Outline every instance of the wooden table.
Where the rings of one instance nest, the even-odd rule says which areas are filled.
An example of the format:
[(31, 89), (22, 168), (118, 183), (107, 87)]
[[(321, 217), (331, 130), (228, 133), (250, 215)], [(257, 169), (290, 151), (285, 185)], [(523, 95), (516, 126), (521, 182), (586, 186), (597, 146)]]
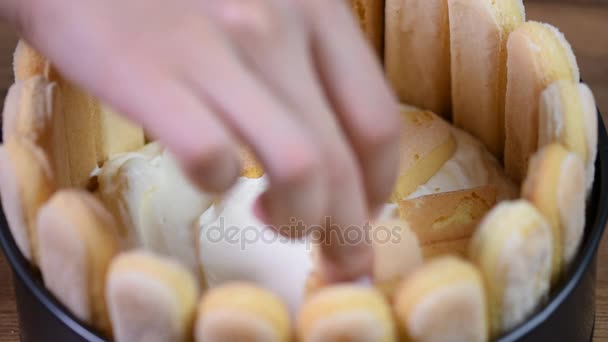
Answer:
[[(552, 2), (527, 3), (528, 18), (548, 22), (558, 26), (566, 35), (576, 52), (584, 80), (590, 85), (594, 92), (599, 106), (608, 115), (608, 3), (603, 1), (596, 1), (597, 5), (590, 4), (593, 1), (580, 1), (581, 5), (571, 5)], [(19, 341), (19, 330), (10, 270), (4, 257), (0, 252), (0, 341)], [(600, 248), (598, 263), (598, 286), (596, 303), (597, 311), (597, 320), (594, 341), (608, 341), (608, 233), (604, 238)], [(3, 99), (7, 89), (12, 82), (11, 59), (16, 39), (12, 31), (0, 24), (0, 99)], [(605, 121), (608, 116), (604, 115)]]

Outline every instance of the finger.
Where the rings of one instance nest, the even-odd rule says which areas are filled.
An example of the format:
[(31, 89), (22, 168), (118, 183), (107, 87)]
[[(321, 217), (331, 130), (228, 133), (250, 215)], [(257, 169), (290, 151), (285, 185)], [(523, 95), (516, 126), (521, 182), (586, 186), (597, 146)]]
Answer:
[[(223, 1), (223, 12), (216, 13), (226, 15), (219, 21), (236, 43), (238, 51), (243, 55), (248, 67), (254, 71), (257, 77), (270, 88), (274, 95), (287, 103), (323, 150), (321, 152), (328, 177), (326, 186), (329, 192), (330, 201), (327, 213), (328, 220), (324, 222), (328, 239), (319, 241), (322, 245), (321, 249), (326, 261), (323, 269), (327, 279), (333, 281), (350, 280), (369, 273), (371, 268), (371, 250), (363, 239), (362, 228), (367, 213), (363, 187), (356, 160), (320, 86), (313, 67), (307, 33), (303, 25), (298, 25), (298, 18), (290, 17), (291, 9), (280, 6), (280, 2), (264, 1), (248, 1), (249, 6), (243, 6), (241, 2)], [(261, 196), (259, 204), (264, 207), (271, 203), (275, 194), (269, 192)], [(354, 239), (347, 241), (344, 236), (350, 230), (354, 235)], [(261, 6), (254, 6), (257, 2)]]
[(356, 24), (344, 1), (306, 1), (312, 27), (312, 39), (316, 63), (329, 98), (340, 119), (354, 147), (363, 172), (368, 200), (371, 208), (376, 208), (385, 202), (391, 193), (398, 169), (398, 141), (400, 133), (400, 124), (397, 101), (384, 78), (381, 67), (372, 51), (362, 37)]
[[(323, 164), (328, 174), (332, 173), (344, 180), (337, 182), (330, 182), (326, 185), (331, 200), (338, 199), (347, 202), (345, 207), (349, 207), (349, 215), (355, 217), (365, 217), (366, 211), (352, 212), (362, 207), (363, 195), (361, 180), (356, 169), (358, 168), (347, 141), (327, 101), (316, 76), (311, 57), (308, 36), (302, 21), (292, 15), (294, 11), (278, 2), (252, 0), (244, 3), (240, 1), (227, 1), (214, 8), (218, 22), (230, 35), (249, 68), (255, 72), (256, 77), (266, 84), (275, 96), (288, 105), (295, 115), (295, 119), (302, 123), (301, 127), (305, 127), (322, 149)], [(271, 201), (271, 195), (267, 194), (262, 197), (262, 205)], [(342, 216), (332, 212), (330, 207), (327, 215), (334, 217)], [(268, 31), (268, 26), (275, 28)], [(338, 187), (339, 182), (345, 186)]]
[(235, 142), (231, 134), (216, 117), (207, 105), (195, 97), (189, 89), (170, 77), (151, 70), (141, 70), (131, 67), (123, 73), (115, 83), (114, 90), (107, 93), (108, 97), (117, 110), (142, 125), (151, 136), (159, 140), (173, 152), (191, 180), (204, 190), (211, 192), (221, 192), (227, 190), (236, 180), (241, 172)]
[[(174, 54), (180, 42), (171, 35), (192, 25), (169, 22), (162, 32), (155, 27), (134, 25), (126, 13), (118, 13), (114, 18), (122, 31), (102, 19), (111, 15), (104, 4), (94, 4), (77, 8), (82, 12), (80, 16), (54, 17), (56, 35), (51, 35), (49, 40), (38, 40), (38, 45), (48, 57), (55, 62), (54, 66), (69, 80), (81, 86), (121, 113), (144, 127), (153, 137), (158, 139), (174, 153), (194, 183), (208, 191), (217, 192), (227, 189), (238, 177), (240, 169), (233, 137), (214, 116), (209, 108), (175, 77), (171, 68), (176, 64)], [(65, 46), (78, 45), (79, 53), (65, 54)], [(128, 2), (133, 6), (128, 13), (140, 13), (137, 2)], [(157, 40), (165, 41), (165, 46), (159, 47)], [(95, 19), (85, 25), (85, 18)], [(134, 44), (133, 37), (139, 38), (138, 44)], [(84, 29), (75, 30), (76, 26)]]
[[(294, 118), (293, 112), (276, 99), (263, 83), (257, 80), (230, 49), (218, 42), (217, 46), (204, 46), (186, 53), (185, 65), (193, 67), (203, 75), (214, 75), (212, 83), (188, 72), (184, 75), (193, 89), (211, 102), (216, 110), (221, 113), (223, 121), (237, 133), (240, 139), (252, 147), (270, 178), (269, 199), (264, 205), (268, 219), (274, 226), (290, 226), (294, 219), (309, 224), (318, 224), (326, 208), (326, 195), (324, 176), (318, 147), (305, 130)], [(214, 55), (210, 56), (209, 51), (214, 51)]]
[[(252, 7), (242, 6), (242, 2), (223, 2), (223, 12), (215, 12), (226, 16), (220, 17), (220, 23), (230, 34), (232, 39), (237, 43), (239, 52), (243, 55), (248, 67), (254, 71), (257, 77), (267, 84), (275, 96), (280, 98), (288, 104), (322, 149), (324, 165), (328, 176), (326, 186), (329, 193), (329, 205), (325, 222), (326, 238), (319, 241), (324, 262), (323, 271), (326, 279), (333, 281), (351, 280), (371, 272), (371, 247), (363, 240), (362, 227), (367, 217), (364, 189), (356, 160), (328, 102), (315, 71), (310, 56), (308, 33), (300, 19), (291, 15), (294, 11), (278, 2), (266, 1), (252, 1), (246, 2)], [(267, 207), (275, 194), (269, 192), (260, 197), (261, 207)], [(354, 233), (354, 239), (346, 240), (346, 232)], [(261, 6), (252, 6), (258, 2)]]

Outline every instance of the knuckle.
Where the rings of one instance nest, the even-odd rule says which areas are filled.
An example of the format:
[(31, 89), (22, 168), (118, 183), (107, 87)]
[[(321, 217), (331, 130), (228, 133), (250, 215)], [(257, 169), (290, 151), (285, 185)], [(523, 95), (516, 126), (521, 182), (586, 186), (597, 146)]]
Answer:
[(336, 188), (341, 188), (344, 184), (348, 184), (355, 179), (355, 164), (353, 159), (346, 150), (334, 148), (328, 154), (327, 160), (328, 160), (327, 172), (329, 185)]
[(396, 119), (392, 118), (387, 118), (382, 122), (371, 126), (362, 132), (359, 139), (360, 143), (367, 147), (373, 151), (386, 148), (388, 146), (398, 144), (401, 136), (401, 125), (398, 116)]
[[(356, 109), (354, 114), (355, 118), (352, 122), (350, 129), (351, 133), (350, 136), (357, 150), (361, 153), (368, 155), (398, 144), (400, 139), (403, 125), (399, 107), (396, 101), (383, 101), (378, 104), (373, 106), (366, 104), (360, 106)], [(360, 108), (377, 108), (377, 110), (366, 110)], [(371, 115), (368, 113), (377, 113), (380, 115)]]
[(282, 154), (279, 158), (283, 160), (282, 169), (277, 172), (275, 176), (275, 181), (280, 185), (306, 184), (308, 180), (312, 179), (318, 175), (321, 168), (321, 162), (319, 155), (311, 144), (305, 143), (296, 143), (298, 142), (283, 146), (278, 153)]
[(245, 1), (233, 0), (222, 1), (219, 17), (221, 25), (233, 35), (248, 41), (261, 42), (272, 42), (281, 31), (280, 27), (282, 24), (279, 13), (270, 5), (268, 1), (256, 0), (247, 0)]
[(206, 144), (199, 144), (195, 146), (184, 145), (181, 151), (177, 151), (180, 158), (187, 168), (196, 171), (204, 169), (207, 170), (212, 169), (217, 165), (223, 164), (223, 161), (233, 156), (231, 146), (226, 140), (218, 139), (214, 141)]
[(296, 5), (313, 20), (325, 16), (335, 14), (338, 9), (337, 6), (339, 6), (342, 1), (330, 0), (296, 0)]

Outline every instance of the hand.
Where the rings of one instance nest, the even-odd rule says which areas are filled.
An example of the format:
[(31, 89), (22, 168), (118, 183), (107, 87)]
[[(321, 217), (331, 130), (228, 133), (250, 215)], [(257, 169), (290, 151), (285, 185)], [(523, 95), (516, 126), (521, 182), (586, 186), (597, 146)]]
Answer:
[[(50, 60), (63, 75), (138, 123), (173, 151), (193, 181), (205, 190), (220, 192), (230, 187), (238, 177), (240, 171), (236, 148), (238, 140), (251, 146), (270, 178), (270, 189), (258, 200), (261, 211), (268, 222), (276, 226), (288, 225), (292, 216), (308, 225), (322, 224), (325, 216), (342, 229), (352, 226), (362, 228), (369, 217), (389, 196), (397, 172), (399, 124), (397, 103), (383, 77), (382, 71), (364, 40), (344, 1), (325, 0), (14, 0), (20, 8), (13, 20), (24, 38)], [(363, 240), (353, 244), (322, 243), (323, 271), (329, 281), (350, 280), (371, 272), (372, 249)]]

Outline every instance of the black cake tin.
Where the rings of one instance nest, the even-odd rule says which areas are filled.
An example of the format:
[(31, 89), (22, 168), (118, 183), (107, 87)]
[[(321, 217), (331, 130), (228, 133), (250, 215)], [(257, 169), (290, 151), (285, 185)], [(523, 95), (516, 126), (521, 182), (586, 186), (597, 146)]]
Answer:
[[(595, 302), (597, 251), (606, 223), (608, 215), (608, 137), (601, 116), (598, 111), (598, 153), (594, 186), (588, 201), (585, 232), (583, 243), (575, 260), (563, 279), (552, 291), (548, 301), (522, 324), (499, 338), (500, 342), (522, 341), (565, 341), (572, 342), (592, 340), (595, 320)], [(56, 300), (44, 286), (40, 275), (20, 253), (11, 235), (3, 213), (0, 216), (0, 244), (12, 268), (16, 299), (19, 316), (21, 340), (25, 342), (35, 342), (58, 341), (70, 342), (93, 341), (97, 342), (108, 341), (102, 335), (76, 318), (60, 303)]]

